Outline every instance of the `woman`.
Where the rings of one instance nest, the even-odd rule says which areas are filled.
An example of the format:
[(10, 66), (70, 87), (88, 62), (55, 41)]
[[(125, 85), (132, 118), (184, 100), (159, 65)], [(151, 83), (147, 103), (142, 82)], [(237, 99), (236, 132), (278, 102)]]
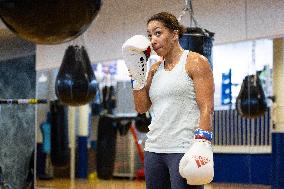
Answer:
[[(150, 17), (147, 23), (147, 33), (153, 49), (162, 59), (158, 62), (152, 65), (149, 71), (145, 85), (141, 82), (142, 86), (133, 91), (135, 106), (137, 113), (150, 112), (152, 119), (145, 144), (145, 174), (147, 189), (184, 189), (188, 188), (192, 189), (203, 188), (203, 186), (188, 185), (186, 180), (179, 174), (179, 162), (190, 147), (194, 138), (203, 138), (211, 140), (210, 135), (212, 114), (213, 112), (213, 100), (214, 88), (212, 71), (206, 58), (198, 53), (190, 52), (182, 48), (179, 43), (179, 39), (183, 33), (183, 28), (179, 23), (175, 16), (166, 12), (161, 12)], [(199, 128), (202, 132), (202, 135), (195, 130)]]

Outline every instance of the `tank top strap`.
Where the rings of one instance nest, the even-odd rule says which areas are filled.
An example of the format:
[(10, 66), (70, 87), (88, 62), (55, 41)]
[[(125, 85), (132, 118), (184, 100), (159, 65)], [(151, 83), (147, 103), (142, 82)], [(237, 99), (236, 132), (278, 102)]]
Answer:
[(184, 51), (180, 59), (181, 64), (184, 65), (186, 64), (186, 62), (189, 52), (189, 50), (184, 50)]

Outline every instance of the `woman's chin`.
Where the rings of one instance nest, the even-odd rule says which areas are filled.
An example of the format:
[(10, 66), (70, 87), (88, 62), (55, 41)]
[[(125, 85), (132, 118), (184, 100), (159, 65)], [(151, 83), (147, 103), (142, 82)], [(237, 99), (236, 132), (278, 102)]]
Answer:
[(161, 49), (157, 49), (156, 51), (155, 49), (156, 54), (161, 57), (164, 55), (163, 51)]

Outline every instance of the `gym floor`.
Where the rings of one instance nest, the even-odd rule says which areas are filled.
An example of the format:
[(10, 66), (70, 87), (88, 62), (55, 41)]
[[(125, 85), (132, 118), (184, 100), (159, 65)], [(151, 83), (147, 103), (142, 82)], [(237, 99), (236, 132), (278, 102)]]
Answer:
[[(68, 179), (55, 179), (53, 180), (41, 180), (37, 181), (36, 188), (37, 189), (144, 189), (146, 188), (145, 183), (144, 181), (126, 180), (119, 179), (107, 180), (98, 180), (100, 179), (90, 181), (86, 180), (78, 180), (72, 181)], [(247, 185), (233, 184), (229, 183), (231, 184), (210, 184), (205, 186), (205, 189), (270, 189), (271, 187), (272, 186), (260, 185)]]

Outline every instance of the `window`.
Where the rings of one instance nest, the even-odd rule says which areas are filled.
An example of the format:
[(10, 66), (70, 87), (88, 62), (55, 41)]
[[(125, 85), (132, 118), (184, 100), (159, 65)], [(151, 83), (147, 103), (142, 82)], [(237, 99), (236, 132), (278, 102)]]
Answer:
[[(213, 48), (213, 70), (215, 86), (215, 93), (214, 97), (215, 109), (234, 108), (236, 98), (239, 93), (241, 86), (243, 80), (246, 75), (251, 74), (255, 74), (258, 70), (259, 76), (262, 82), (262, 86), (264, 90), (266, 96), (272, 95), (272, 75), (273, 53), (273, 40), (263, 39), (265, 40), (255, 40), (255, 52), (253, 57), (253, 41), (238, 42), (238, 43), (219, 45), (215, 45)], [(221, 98), (222, 100), (222, 73), (228, 73), (231, 68), (231, 80), (232, 86), (231, 90), (232, 98), (232, 105), (222, 105)], [(255, 58), (255, 61), (252, 59)]]

